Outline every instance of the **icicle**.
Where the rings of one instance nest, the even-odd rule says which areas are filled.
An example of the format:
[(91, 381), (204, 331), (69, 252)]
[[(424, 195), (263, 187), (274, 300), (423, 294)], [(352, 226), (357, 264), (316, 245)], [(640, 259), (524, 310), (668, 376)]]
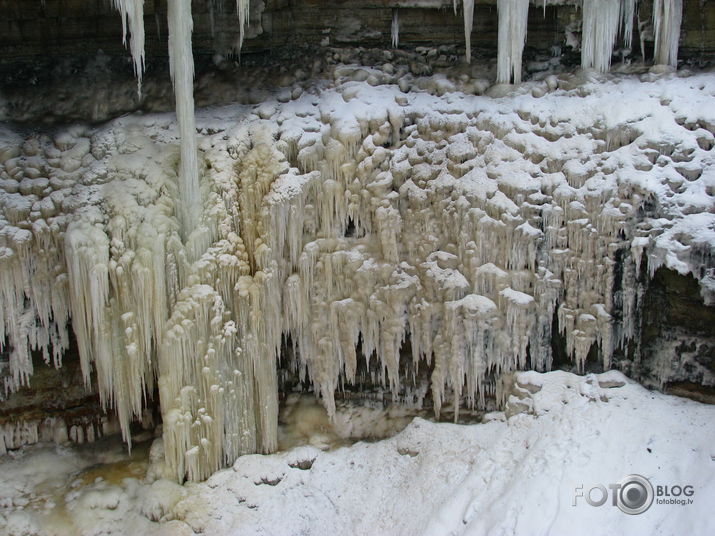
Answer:
[(654, 0), (653, 5), (653, 18), (655, 30), (655, 43), (654, 60), (655, 64), (669, 65), (677, 68), (677, 61), (679, 41), (683, 4), (682, 0)]
[(395, 7), (392, 11), (391, 37), (392, 48), (399, 48), (399, 9)]
[(143, 0), (114, 0), (115, 8), (120, 11), (122, 20), (123, 42), (126, 46), (127, 28), (130, 33), (130, 40), (129, 44), (133, 60), (135, 76), (137, 77), (138, 91), (140, 98), (141, 96), (142, 75), (145, 67), (145, 41)]
[(185, 241), (193, 230), (197, 229), (200, 209), (200, 200), (197, 145), (194, 112), (193, 86), (194, 66), (191, 41), (193, 23), (191, 13), (191, 0), (173, 0), (168, 3), (170, 69), (175, 91), (176, 111), (181, 137), (181, 153), (179, 173), (179, 193), (180, 197), (179, 214)]
[(593, 68), (602, 72), (607, 72), (610, 67), (612, 55), (620, 22), (621, 0), (583, 0), (582, 46), (582, 53), (581, 64), (583, 68)]
[(635, 11), (636, 0), (623, 0), (623, 4), (622, 8), (623, 12), (624, 44), (627, 49), (632, 48), (633, 30), (633, 23)]
[(236, 0), (238, 19), (239, 17), (239, 37), (238, 50), (240, 54), (240, 50), (241, 51), (244, 39), (245, 29), (249, 26), (250, 20), (250, 0)]
[(471, 63), (471, 35), (473, 27), (473, 20), (474, 0), (463, 0), (463, 9), (464, 25), (465, 43), (466, 59), (467, 63)]
[(529, 0), (497, 0), (499, 22), (497, 78), (497, 83), (509, 83), (513, 76), (513, 81), (516, 85), (521, 82), (521, 66), (523, 49), (526, 41)]

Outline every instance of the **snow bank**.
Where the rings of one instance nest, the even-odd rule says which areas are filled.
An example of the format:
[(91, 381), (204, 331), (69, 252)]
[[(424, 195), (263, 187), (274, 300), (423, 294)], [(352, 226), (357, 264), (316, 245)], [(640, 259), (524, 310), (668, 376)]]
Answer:
[[(606, 374), (579, 376), (563, 372), (515, 374), (504, 386), (509, 395), (505, 413), (488, 415), (484, 424), (468, 425), (439, 424), (418, 418), (391, 439), (328, 450), (303, 445), (278, 454), (244, 456), (203, 483), (180, 485), (157, 477), (161, 463), (161, 442), (154, 443), (148, 475), (114, 480), (98, 469), (86, 474), (87, 461), (67, 451), (31, 449), (0, 465), (6, 482), (0, 500), (0, 509), (8, 534), (54, 534), (64, 526), (82, 535), (139, 533), (164, 534), (333, 534), (339, 530), (354, 534), (601, 534), (706, 534), (711, 524), (710, 506), (715, 495), (715, 480), (706, 469), (715, 455), (714, 407), (645, 390), (614, 370)], [(693, 486), (692, 505), (661, 504), (656, 500), (643, 515), (627, 515), (609, 501), (595, 508), (577, 494), (599, 484), (605, 487), (631, 474), (643, 475), (654, 486)], [(58, 506), (46, 506), (45, 490), (54, 485), (62, 490), (54, 498)], [(57, 511), (65, 503), (69, 517)], [(62, 489), (61, 480), (74, 483)]]

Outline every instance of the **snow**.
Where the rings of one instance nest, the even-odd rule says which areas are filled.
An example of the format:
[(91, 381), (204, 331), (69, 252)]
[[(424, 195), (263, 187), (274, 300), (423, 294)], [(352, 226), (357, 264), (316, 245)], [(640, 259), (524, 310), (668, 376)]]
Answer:
[[(354, 534), (604, 534), (707, 534), (711, 524), (710, 505), (715, 497), (715, 481), (707, 467), (714, 462), (714, 407), (646, 390), (617, 372), (583, 376), (557, 371), (543, 374), (533, 372), (517, 373), (504, 385), (505, 410), (484, 415), (483, 424), (461, 425), (433, 422), (417, 417), (395, 436), (380, 441), (330, 447), (322, 438), (331, 433), (325, 413), (320, 427), (305, 428), (307, 444), (271, 455), (243, 455), (229, 468), (215, 473), (205, 483), (178, 485), (165, 478), (161, 440), (153, 443), (149, 456), (127, 458), (118, 445), (98, 451), (47, 447), (26, 447), (0, 463), (5, 485), (0, 492), (0, 512), (7, 534), (51, 535), (63, 530), (83, 535), (139, 533), (150, 534), (332, 534), (338, 530)], [(607, 486), (631, 474), (643, 475), (654, 486), (693, 486), (691, 505), (654, 504), (642, 515), (627, 515), (609, 502), (597, 508), (576, 497), (578, 487)], [(344, 417), (359, 419), (359, 414), (345, 409)], [(304, 410), (294, 423), (306, 422)]]

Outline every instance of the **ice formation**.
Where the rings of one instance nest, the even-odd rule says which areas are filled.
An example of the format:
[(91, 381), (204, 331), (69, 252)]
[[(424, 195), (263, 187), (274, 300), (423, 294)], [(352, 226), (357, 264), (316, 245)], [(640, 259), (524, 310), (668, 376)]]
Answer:
[(621, 0), (583, 0), (582, 51), (581, 65), (585, 68), (593, 68), (602, 72), (609, 71), (613, 49), (621, 22)]
[[(582, 0), (582, 66), (605, 72), (610, 68), (611, 58), (617, 35), (622, 25), (625, 48), (632, 46), (633, 22), (636, 0)], [(522, 52), (526, 41), (529, 0), (497, 0), (499, 23), (497, 83), (520, 83)], [(655, 63), (677, 66), (678, 41), (682, 16), (682, 0), (653, 0), (653, 18), (655, 29)], [(141, 77), (144, 66), (144, 45), (143, 0), (114, 0), (115, 5), (122, 15), (123, 38), (126, 42), (127, 26), (130, 32), (130, 47), (141, 93)], [(462, 0), (466, 62), (471, 63), (471, 35), (473, 27), (474, 0)], [(250, 19), (250, 0), (236, 0), (236, 9), (239, 21), (239, 34), (237, 48), (240, 53)], [(392, 10), (391, 41), (393, 49), (399, 47), (399, 8)], [(169, 11), (183, 12), (182, 21), (190, 20), (191, 5), (183, 6), (181, 2), (168, 2)], [(211, 25), (213, 34), (214, 6), (212, 1), (210, 8)], [(457, 13), (458, 0), (453, 0), (453, 12)], [(191, 23), (182, 32), (191, 34)], [(547, 1), (543, 0), (544, 13)]]
[(683, 0), (654, 0), (653, 5), (653, 18), (655, 30), (655, 50), (654, 55), (656, 64), (677, 66), (678, 44), (682, 19)]
[(33, 348), (58, 362), (68, 343), (67, 325), (70, 315), (87, 381), (96, 381), (104, 406), (115, 409), (125, 436), (158, 384), (167, 456), (176, 478), (202, 479), (243, 452), (272, 451), (276, 445), (277, 397), (276, 368), (283, 336), (295, 346), (296, 361), (284, 363), (312, 382), (331, 415), (335, 409), (333, 393), (356, 378), (359, 342), (366, 357), (380, 364), (374, 380), (396, 395), (415, 380), (400, 364), (401, 343), (409, 336), (414, 368), (428, 367), (434, 408), (439, 414), (443, 405), (476, 405), (494, 390), (490, 375), (527, 367), (545, 370), (551, 366), (550, 340), (555, 320), (579, 369), (594, 345), (608, 368), (614, 349), (632, 344), (637, 332), (641, 260), (653, 271), (662, 264), (701, 277), (699, 252), (713, 246), (711, 133), (708, 99), (694, 88), (710, 82), (673, 79), (632, 97), (631, 83), (612, 84), (587, 98), (594, 113), (586, 115), (569, 94), (497, 100), (480, 97), (441, 98), (418, 92), (405, 102), (395, 88), (348, 81), (333, 90), (253, 111), (228, 108), (203, 118), (201, 149), (207, 163), (201, 188), (200, 222), (208, 245), (197, 256), (181, 236), (177, 208), (182, 184), (176, 173), (177, 151), (169, 117), (124, 118), (96, 130), (74, 127), (51, 138), (35, 135), (23, 138), (4, 130), (0, 160), (2, 218), (2, 335), (11, 345), (6, 390), (28, 382)]
[(399, 48), (399, 30), (400, 29), (399, 22), (399, 8), (394, 8), (392, 12), (391, 33), (391, 44), (392, 48)]
[(465, 51), (467, 64), (471, 62), (471, 35), (473, 27), (474, 0), (463, 0), (463, 13), (464, 23), (465, 45)]
[(239, 36), (238, 49), (240, 53), (242, 47), (244, 39), (245, 31), (249, 24), (250, 20), (250, 0), (236, 0), (236, 7), (239, 20)]
[(133, 60), (135, 74), (137, 79), (139, 93), (141, 94), (141, 90), (142, 76), (145, 64), (145, 53), (144, 46), (145, 42), (144, 21), (144, 0), (113, 0), (115, 8), (120, 11), (122, 22), (122, 39), (126, 45), (127, 29), (131, 35), (129, 45)]
[(633, 23), (636, 5), (636, 0), (623, 0), (622, 10), (623, 12), (624, 45), (628, 49), (632, 48), (633, 28)]
[(521, 66), (523, 49), (526, 41), (529, 0), (498, 0), (497, 4), (499, 21), (498, 42), (497, 77), (497, 83), (509, 83), (512, 79), (515, 84), (521, 83)]
[(175, 0), (168, 3), (170, 69), (175, 92), (177, 118), (180, 129), (181, 151), (179, 176), (181, 180), (179, 188), (180, 194), (179, 215), (184, 237), (197, 230), (200, 200), (199, 189), (199, 174), (194, 113), (193, 85), (194, 67), (191, 39), (192, 27), (191, 0)]
[[(320, 95), (296, 93), (293, 101), (265, 103), (256, 110), (229, 107), (201, 118), (201, 175), (193, 103), (190, 0), (169, 2), (171, 68), (175, 86), (180, 150), (171, 117), (124, 117), (97, 129), (75, 126), (50, 136), (0, 131), (0, 345), (6, 344), (10, 362), (3, 376), (5, 394), (30, 382), (33, 349), (58, 366), (68, 345), (70, 316), (86, 382), (96, 382), (102, 405), (115, 411), (125, 438), (158, 387), (163, 416), (166, 457), (177, 479), (201, 480), (242, 453), (274, 451), (277, 444), (277, 365), (283, 341), (293, 344), (295, 360), (284, 364), (312, 383), (331, 416), (335, 413), (334, 393), (356, 379), (360, 346), (367, 359), (378, 364), (373, 380), (396, 395), (415, 386), (414, 369), (427, 368), (435, 413), (446, 404), (476, 406), (497, 389), (490, 376), (523, 368), (550, 369), (552, 329), (564, 334), (568, 354), (581, 369), (594, 346), (607, 369), (615, 349), (630, 346), (636, 337), (642, 260), (652, 274), (661, 264), (706, 280), (700, 263), (715, 242), (712, 203), (713, 110), (708, 80), (674, 79), (634, 96), (632, 82), (609, 83), (607, 90), (580, 88), (578, 105), (566, 90), (541, 100), (532, 96), (498, 99), (450, 94), (441, 99), (426, 92), (402, 93), (394, 74), (375, 86), (348, 79)], [(499, 0), (499, 81), (519, 80), (528, 9), (527, 0)], [(594, 36), (608, 35), (610, 47), (588, 52), (598, 69), (608, 60), (621, 13), (610, 0), (595, 11), (607, 13), (608, 25), (590, 28)], [(412, 354), (410, 372), (401, 367), (401, 347), (409, 336)], [(13, 448), (17, 430), (3, 430), (5, 447)], [(40, 429), (29, 423), (18, 433), (36, 437)]]

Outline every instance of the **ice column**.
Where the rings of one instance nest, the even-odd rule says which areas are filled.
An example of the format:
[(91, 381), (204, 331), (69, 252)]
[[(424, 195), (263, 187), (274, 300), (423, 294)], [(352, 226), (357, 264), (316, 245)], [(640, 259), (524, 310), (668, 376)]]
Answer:
[(192, 27), (191, 0), (173, 0), (168, 3), (169, 47), (171, 76), (174, 84), (177, 119), (179, 124), (181, 140), (181, 158), (179, 170), (179, 193), (180, 197), (179, 216), (185, 241), (192, 230), (197, 228), (200, 210), (200, 200), (193, 92), (193, 81), (194, 69), (191, 40)]
[(609, 71), (612, 53), (619, 27), (621, 9), (620, 0), (583, 0), (582, 46), (582, 59), (581, 64), (583, 68), (593, 68), (602, 72)]
[(655, 45), (654, 60), (655, 64), (662, 64), (666, 65), (677, 66), (678, 44), (682, 19), (682, 9), (683, 5), (682, 0), (654, 0), (653, 7), (653, 18), (655, 30)]
[(498, 0), (497, 6), (499, 19), (498, 37), (497, 83), (509, 83), (513, 75), (513, 82), (517, 84), (521, 82), (521, 72), (522, 54), (526, 39), (529, 0)]

